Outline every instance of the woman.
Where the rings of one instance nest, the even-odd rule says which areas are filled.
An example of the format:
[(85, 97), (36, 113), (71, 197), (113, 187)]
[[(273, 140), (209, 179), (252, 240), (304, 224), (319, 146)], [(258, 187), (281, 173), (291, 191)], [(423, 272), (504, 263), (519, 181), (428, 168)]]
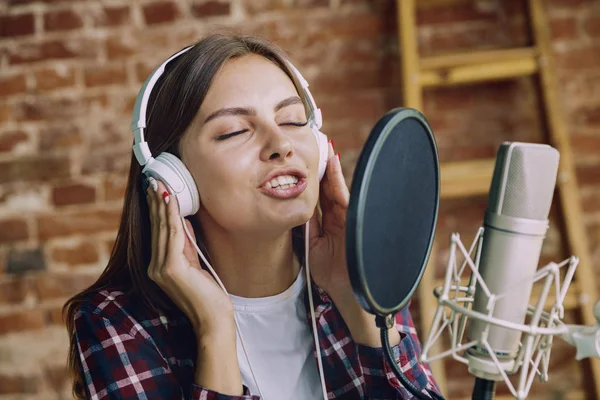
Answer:
[[(373, 316), (363, 311), (353, 296), (345, 262), (344, 229), (349, 195), (338, 159), (330, 142), (326, 174), (320, 183), (318, 176), (319, 152), (308, 122), (312, 111), (294, 73), (279, 49), (258, 39), (215, 35), (205, 38), (168, 64), (149, 99), (146, 138), (153, 155), (166, 151), (177, 155), (190, 171), (200, 194), (200, 210), (185, 220), (230, 295), (224, 293), (200, 261), (180, 221), (177, 200), (162, 182), (150, 180), (150, 185), (141, 185), (141, 167), (132, 159), (121, 224), (108, 266), (94, 285), (71, 299), (64, 307), (71, 341), (69, 364), (74, 377), (74, 391), (77, 397), (170, 399), (175, 398), (212, 399), (259, 398), (259, 391), (267, 400), (323, 398), (312, 336), (303, 271), (303, 224), (310, 220), (310, 266), (315, 298), (314, 308), (323, 372), (328, 398), (367, 398), (396, 399), (413, 398), (394, 376), (384, 358)], [(407, 309), (397, 315), (398, 329), (390, 329), (390, 343), (407, 376), (420, 389), (437, 390), (428, 368), (415, 362), (420, 349)], [(323, 218), (317, 218), (317, 203), (319, 199)], [(245, 350), (240, 347), (239, 336), (243, 337)]]

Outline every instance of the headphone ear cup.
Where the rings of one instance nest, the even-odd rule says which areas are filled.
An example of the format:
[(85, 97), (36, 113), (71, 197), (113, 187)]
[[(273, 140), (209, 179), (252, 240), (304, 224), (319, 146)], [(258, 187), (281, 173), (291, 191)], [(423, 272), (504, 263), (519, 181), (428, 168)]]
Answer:
[(179, 206), (181, 216), (183, 217), (195, 214), (199, 208), (200, 202), (198, 189), (192, 176), (181, 160), (171, 153), (163, 152), (159, 156), (147, 163), (142, 172), (146, 175), (162, 181), (169, 189), (171, 193), (176, 196)]
[(318, 143), (319, 153), (319, 163), (318, 167), (319, 181), (324, 177), (327, 165), (329, 152), (328, 149), (329, 145), (327, 136), (323, 133), (317, 129), (313, 129), (316, 138)]

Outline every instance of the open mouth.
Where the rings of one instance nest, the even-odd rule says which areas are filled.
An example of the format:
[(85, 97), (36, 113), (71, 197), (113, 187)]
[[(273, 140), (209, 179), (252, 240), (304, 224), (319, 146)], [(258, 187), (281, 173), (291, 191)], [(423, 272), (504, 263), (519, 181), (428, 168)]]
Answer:
[(281, 175), (274, 178), (266, 183), (265, 186), (268, 189), (280, 189), (282, 190), (290, 188), (295, 187), (299, 181), (299, 177), (294, 175)]

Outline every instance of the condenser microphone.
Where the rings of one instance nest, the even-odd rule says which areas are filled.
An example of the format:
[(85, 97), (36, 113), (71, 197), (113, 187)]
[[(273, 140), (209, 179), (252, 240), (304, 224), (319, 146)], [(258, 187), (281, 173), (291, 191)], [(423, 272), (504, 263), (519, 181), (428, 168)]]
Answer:
[[(524, 324), (542, 246), (549, 224), (548, 217), (557, 178), (559, 152), (549, 145), (524, 143), (504, 143), (498, 151), (485, 216), (479, 272), (488, 289), (486, 291), (477, 283), (472, 310), (498, 319), (518, 324)], [(503, 379), (493, 358), (497, 360), (504, 371), (512, 371), (519, 349), (522, 331), (489, 324), (473, 317), (470, 322), (467, 333), (468, 340), (478, 341), (487, 340), (489, 347), (476, 346), (468, 349), (469, 372), (483, 381), (499, 381)], [(488, 349), (494, 350), (492, 356)]]

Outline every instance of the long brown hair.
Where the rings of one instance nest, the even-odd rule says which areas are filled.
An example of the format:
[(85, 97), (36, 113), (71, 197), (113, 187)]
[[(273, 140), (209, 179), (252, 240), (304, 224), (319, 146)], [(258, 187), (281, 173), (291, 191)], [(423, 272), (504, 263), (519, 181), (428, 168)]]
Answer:
[[(190, 50), (169, 63), (154, 89), (148, 103), (148, 118), (145, 136), (153, 155), (167, 151), (179, 156), (179, 147), (180, 140), (196, 115), (219, 69), (228, 60), (250, 54), (263, 56), (278, 65), (293, 81), (306, 107), (307, 101), (296, 77), (289, 68), (282, 51), (269, 42), (256, 38), (232, 35), (214, 34), (201, 40)], [(68, 367), (73, 377), (73, 393), (76, 398), (85, 398), (84, 382), (75, 337), (74, 317), (81, 304), (91, 295), (109, 287), (140, 297), (147, 309), (166, 313), (175, 307), (161, 289), (148, 278), (147, 271), (151, 256), (149, 209), (141, 185), (141, 167), (132, 155), (129, 174), (120, 223), (114, 245), (107, 266), (95, 283), (85, 290), (69, 299), (63, 307), (63, 314), (70, 339), (70, 347), (68, 355)], [(302, 259), (302, 227), (295, 227), (292, 233), (295, 251)]]

